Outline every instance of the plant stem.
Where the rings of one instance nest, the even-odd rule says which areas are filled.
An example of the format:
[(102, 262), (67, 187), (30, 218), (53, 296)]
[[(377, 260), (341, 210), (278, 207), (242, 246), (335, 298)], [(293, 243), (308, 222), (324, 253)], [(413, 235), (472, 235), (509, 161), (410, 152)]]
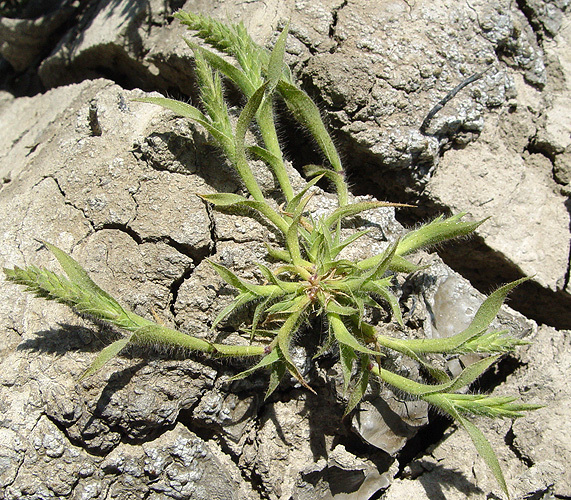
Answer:
[(286, 202), (290, 202), (294, 195), (292, 187), (286, 170), (283, 162), (283, 158), (281, 148), (278, 139), (273, 116), (273, 108), (271, 98), (267, 97), (263, 102), (258, 111), (256, 119), (258, 123), (262, 137), (267, 149), (280, 160), (278, 165), (272, 165), (273, 171), (279, 183)]

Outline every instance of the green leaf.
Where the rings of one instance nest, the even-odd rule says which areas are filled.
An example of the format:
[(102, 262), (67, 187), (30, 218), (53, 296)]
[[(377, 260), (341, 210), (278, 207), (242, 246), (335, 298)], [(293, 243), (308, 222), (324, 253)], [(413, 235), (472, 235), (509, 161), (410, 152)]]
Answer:
[(367, 271), (362, 275), (363, 283), (379, 281), (387, 271), (398, 247), (399, 240), (395, 240), (382, 254), (382, 257), (377, 265)]
[(359, 313), (359, 311), (356, 307), (344, 306), (340, 304), (333, 300), (329, 300), (324, 305), (325, 311), (342, 316), (353, 316)]
[(480, 306), (468, 328), (459, 335), (468, 339), (488, 328), (497, 315), (509, 292), (518, 285), (530, 279), (529, 277), (525, 277), (507, 284), (499, 288), (487, 297), (485, 301)]
[(249, 152), (257, 156), (269, 165), (274, 172), (282, 168), (283, 168), (283, 159), (275, 155), (266, 149), (257, 145), (251, 145), (246, 148)]
[(340, 243), (332, 247), (330, 252), (332, 258), (336, 258), (341, 251), (348, 246), (358, 239), (370, 232), (370, 230), (361, 230), (345, 239)]
[(277, 362), (273, 363), (270, 367), (270, 377), (268, 387), (263, 400), (267, 400), (271, 395), (278, 387), (286, 371), (286, 365), (282, 362)]
[(268, 307), (265, 311), (269, 314), (286, 314), (290, 313), (297, 312), (298, 308), (298, 304), (300, 299), (298, 296), (294, 298), (282, 300)]
[(259, 296), (249, 291), (244, 291), (238, 295), (234, 301), (224, 308), (217, 316), (212, 324), (212, 328), (215, 328), (221, 321), (234, 312), (249, 304), (249, 303), (259, 299)]
[(305, 207), (312, 195), (308, 194), (300, 201), (293, 214), (293, 217), (286, 233), (286, 246), (292, 258), (293, 264), (297, 266), (303, 266), (303, 260), (299, 243), (298, 234), (298, 230), (300, 226), (300, 220), (302, 216), (302, 213)]
[(352, 392), (345, 410), (344, 416), (348, 415), (360, 402), (365, 394), (368, 386), (369, 378), (369, 369), (370, 359), (368, 355), (361, 355), (361, 364), (360, 369), (359, 378)]
[(158, 105), (173, 112), (178, 115), (193, 120), (205, 128), (216, 140), (230, 156), (233, 156), (232, 152), (233, 146), (233, 139), (214, 127), (208, 118), (197, 108), (189, 104), (177, 100), (161, 97), (146, 97), (133, 99), (134, 101)]
[(287, 23), (277, 40), (270, 55), (267, 71), (268, 89), (272, 93), (283, 74), (285, 49), (289, 27), (289, 23)]
[(378, 295), (388, 303), (392, 311), (394, 317), (397, 321), (399, 325), (404, 326), (402, 315), (402, 313), (399, 302), (396, 296), (388, 290), (385, 286), (381, 286), (376, 282), (371, 282), (368, 286), (372, 287), (373, 293)]
[(234, 146), (235, 154), (235, 166), (244, 183), (251, 194), (256, 201), (263, 202), (264, 198), (259, 186), (252, 173), (245, 155), (245, 135), (263, 99), (267, 84), (262, 84), (249, 99), (241, 112), (236, 125)]
[(54, 255), (72, 283), (84, 291), (94, 295), (103, 297), (112, 304), (119, 309), (122, 310), (122, 308), (115, 299), (93, 282), (85, 270), (70, 256), (57, 247), (43, 240), (42, 244)]
[(256, 371), (260, 369), (268, 367), (279, 360), (279, 351), (274, 348), (267, 354), (257, 363), (253, 366), (229, 378), (229, 381), (233, 381), (245, 378)]
[(336, 172), (342, 171), (341, 161), (322, 120), (321, 115), (317, 106), (306, 93), (289, 83), (282, 80), (278, 84), (277, 88), (293, 115), (301, 124), (309, 129), (320, 147)]
[(304, 296), (298, 297), (297, 304), (297, 311), (290, 314), (280, 328), (277, 335), (277, 344), (276, 349), (279, 349), (289, 372), (305, 387), (314, 392), (304, 379), (296, 365), (294, 363), (290, 353), (290, 345), (292, 337), (296, 331), (306, 309), (309, 304), (309, 299)]
[[(398, 389), (421, 398), (444, 409), (449, 412), (448, 407), (442, 407), (443, 399), (446, 395), (446, 393), (464, 386), (472, 381), (480, 374), (479, 369), (483, 366), (479, 365), (472, 368), (468, 367), (457, 377), (451, 381), (438, 384), (425, 384), (414, 381), (379, 366), (374, 366), (371, 370), (385, 382)], [(488, 360), (482, 360), (483, 364)], [(492, 362), (496, 360), (493, 357)]]
[(261, 103), (267, 88), (267, 83), (265, 83), (255, 91), (253, 95), (249, 99), (247, 103), (240, 114), (236, 127), (235, 136), (235, 143), (237, 156), (238, 154), (244, 155), (244, 147), (245, 135), (251, 122), (252, 122)]
[[(307, 94), (290, 83), (282, 79), (278, 82), (277, 89), (297, 121), (309, 130), (335, 171), (339, 173), (343, 172), (342, 166), (339, 156), (331, 138), (322, 120), (319, 110), (316, 105)], [(334, 180), (341, 205), (346, 205), (348, 197), (348, 191), (343, 176), (339, 176)]]
[(333, 333), (337, 341), (341, 344), (346, 345), (355, 350), (363, 353), (377, 356), (378, 355), (383, 355), (360, 344), (352, 334), (348, 330), (338, 314), (327, 312), (327, 318), (332, 328)]
[(230, 63), (223, 58), (213, 52), (202, 47), (184, 38), (183, 39), (193, 51), (199, 51), (203, 58), (209, 63), (211, 67), (219, 71), (235, 84), (236, 84), (246, 97), (250, 97), (255, 92), (255, 87), (244, 71)]
[(345, 218), (357, 215), (361, 212), (377, 208), (386, 207), (410, 207), (410, 205), (378, 201), (362, 201), (364, 202), (353, 203), (349, 205), (342, 206), (338, 208), (325, 219), (325, 225), (329, 227), (341, 220)]
[(273, 259), (282, 261), (287, 263), (291, 263), (292, 261), (290, 253), (286, 250), (275, 248), (270, 246), (266, 243), (266, 249), (269, 256)]
[(131, 334), (114, 342), (102, 350), (91, 365), (80, 377), (78, 381), (80, 382), (95, 373), (114, 357), (123, 349), (124, 349), (131, 339), (132, 335)]
[(287, 223), (265, 202), (248, 199), (242, 196), (231, 193), (215, 193), (213, 194), (209, 194), (199, 195), (201, 198), (217, 207), (229, 209), (250, 208), (259, 212), (264, 216), (279, 229), (283, 232), (287, 231)]
[(344, 173), (337, 172), (337, 171), (326, 168), (321, 165), (308, 164), (301, 168), (306, 176), (311, 178), (317, 176), (322, 177), (326, 177), (335, 184), (344, 182)]
[(418, 266), (412, 263), (400, 256), (395, 254), (389, 265), (389, 269), (394, 272), (398, 272), (410, 274), (428, 266)]
[(202, 194), (198, 196), (208, 202), (218, 207), (229, 207), (243, 203), (248, 201), (248, 199), (240, 195), (235, 194), (231, 193), (215, 193), (211, 194)]
[(254, 340), (253, 339), (256, 333), (257, 327), (262, 317), (266, 312), (268, 305), (274, 298), (270, 296), (266, 298), (256, 306), (252, 319), (252, 324), (250, 334), (250, 340)]
[(476, 449), (487, 465), (493, 474), (499, 485), (508, 498), (510, 497), (506, 482), (502, 470), (495, 452), (491, 445), (480, 429), (467, 419), (458, 414), (454, 416), (456, 419), (468, 433)]
[[(400, 256), (395, 254), (392, 259), (389, 265), (389, 270), (396, 272), (400, 272), (409, 274), (425, 268), (429, 266), (417, 266)], [(378, 254), (358, 262), (357, 265), (360, 269), (365, 270), (375, 267), (383, 257), (383, 254)]]
[(353, 363), (356, 358), (355, 350), (345, 344), (339, 344), (340, 363), (342, 370), (344, 382), (344, 392), (346, 393), (348, 389), (350, 383), (352, 372)]
[(473, 222), (467, 222), (459, 220), (466, 214), (461, 213), (445, 219), (441, 216), (430, 223), (422, 226), (406, 235), (401, 241), (396, 253), (399, 256), (403, 256), (421, 248), (440, 243), (446, 240), (467, 235), (471, 233), (487, 219)]
[(216, 271), (226, 282), (239, 290), (243, 292), (252, 291), (248, 289), (248, 284), (243, 281), (234, 274), (234, 273), (224, 266), (214, 262), (210, 260), (208, 260), (209, 263)]
[(456, 391), (468, 386), (484, 373), (500, 356), (490, 356), (469, 365), (455, 378), (446, 390), (448, 392)]
[(296, 210), (299, 204), (310, 188), (319, 182), (322, 177), (317, 177), (306, 183), (303, 189), (298, 193), (291, 200), (286, 207), (286, 212), (292, 212)]

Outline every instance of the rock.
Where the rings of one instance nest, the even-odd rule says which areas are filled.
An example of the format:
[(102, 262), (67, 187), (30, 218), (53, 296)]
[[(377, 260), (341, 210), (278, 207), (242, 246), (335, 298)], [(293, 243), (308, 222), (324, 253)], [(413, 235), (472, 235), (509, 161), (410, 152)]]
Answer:
[[(465, 4), (438, 2), (426, 6), (389, 2), (380, 7), (365, 2), (329, 9), (334, 14), (331, 31), (336, 44), (331, 50), (323, 41), (324, 35), (316, 35), (317, 43), (305, 42), (306, 52), (294, 46), (295, 55), (304, 54), (308, 62), (298, 71), (322, 100), (347, 156), (353, 160), (347, 166), (359, 190), (383, 199), (407, 199), (420, 205), (406, 215), (416, 222), (446, 212), (468, 211), (476, 218), (492, 218), (477, 231), (479, 238), (472, 243), (443, 251), (446, 261), (468, 277), (482, 290), (487, 291), (486, 283), (500, 284), (523, 275), (534, 275), (533, 280), (512, 297), (517, 308), (540, 321), (567, 329), (571, 324), (568, 278), (570, 233), (566, 191), (561, 195), (557, 182), (567, 184), (567, 152), (570, 134), (565, 112), (569, 95), (569, 27), (564, 15), (569, 3), (529, 2), (522, 8), (531, 21), (509, 2)], [(420, 129), (423, 120), (435, 104), (470, 76), (488, 67), (493, 66), (479, 79), (463, 89), (434, 116), (424, 134)], [(560, 13), (553, 18), (553, 38), (538, 39), (533, 28), (547, 22), (548, 12)], [(296, 21), (303, 26), (306, 12), (299, 8), (292, 19), (292, 33), (296, 36)], [(494, 271), (484, 278), (486, 263)], [(551, 238), (541, 238), (544, 229)]]
[(70, 21), (75, 12), (77, 6), (73, 6), (71, 2), (59, 1), (51, 8), (49, 13), (34, 19), (14, 19), (6, 17), (0, 18), (0, 54), (12, 67), (16, 72), (21, 73), (34, 63), (38, 62), (39, 58), (49, 50), (50, 44), (57, 35), (57, 31), (66, 23)]
[[(426, 195), (440, 205), (450, 207), (453, 212), (468, 209), (473, 217), (480, 220), (492, 215), (491, 219), (478, 228), (477, 234), (507, 261), (517, 263), (524, 275), (535, 276), (534, 280), (544, 287), (556, 291), (564, 281), (568, 266), (569, 246), (568, 214), (565, 203), (566, 198), (558, 194), (551, 172), (552, 166), (547, 158), (540, 154), (526, 155), (513, 151), (497, 141), (500, 123), (490, 121), (478, 141), (460, 150), (451, 150), (444, 155), (437, 170), (427, 185)], [(544, 230), (551, 236), (547, 241), (542, 235)], [(460, 184), (458, 178), (464, 179)]]
[[(394, 454), (408, 445), (400, 458), (426, 451), (410, 439), (427, 420), (427, 408), (373, 386), (352, 422), (344, 419), (343, 381), (332, 352), (315, 363), (306, 349), (296, 353), (318, 395), (314, 396), (287, 379), (268, 402), (262, 400), (268, 380), (265, 374), (228, 384), (227, 377), (245, 366), (155, 348), (135, 348), (116, 357), (96, 375), (78, 385), (76, 380), (117, 332), (80, 320), (64, 308), (31, 297), (3, 282), (0, 294), (0, 360), (0, 495), (8, 499), (63, 498), (275, 498), (312, 499), (419, 498), (435, 496), (483, 498), (498, 487), (466, 435), (452, 430), (445, 441), (394, 479), (401, 468)], [(530, 287), (512, 303), (537, 318), (562, 326), (569, 318), (567, 194), (568, 124), (560, 110), (568, 104), (569, 30), (564, 2), (493, 3), (484, 0), (462, 5), (442, 0), (428, 5), (332, 1), (219, 2), (201, 6), (220, 19), (243, 20), (261, 44), (276, 38), (276, 28), (291, 18), (287, 57), (306, 89), (321, 96), (322, 109), (335, 129), (355, 191), (395, 201), (419, 201), (417, 217), (428, 217), (436, 211), (470, 211), (472, 217), (494, 216), (471, 241), (441, 252), (449, 262), (470, 276), (485, 291), (503, 279), (536, 273)], [(96, 282), (138, 313), (204, 338), (247, 343), (236, 331), (248, 323), (248, 310), (228, 319), (216, 333), (210, 325), (234, 295), (204, 258), (221, 262), (246, 279), (262, 278), (254, 263), (266, 261), (265, 245), (276, 239), (260, 221), (212, 210), (194, 194), (241, 190), (240, 181), (211, 145), (205, 131), (157, 108), (130, 100), (144, 94), (133, 87), (192, 96), (195, 91), (190, 52), (180, 37), (187, 31), (171, 18), (173, 4), (101, 0), (78, 5), (77, 23), (69, 26), (36, 71), (49, 92), (22, 99), (0, 92), (0, 255), (3, 266), (36, 264), (58, 269), (37, 238), (53, 242), (79, 260)], [(550, 490), (567, 497), (568, 429), (564, 424), (569, 404), (563, 368), (568, 365), (568, 332), (536, 325), (506, 308), (493, 326), (538, 340), (520, 355), (499, 366), (516, 369), (496, 394), (522, 394), (527, 402), (560, 402), (518, 421), (487, 425), (512, 489), (522, 496)], [(424, 255), (419, 263), (431, 266), (399, 282), (397, 289), (405, 310), (405, 328), (382, 325), (392, 336), (446, 336), (463, 329), (484, 297), (434, 255)], [(392, 209), (382, 209), (355, 220), (346, 230), (364, 227), (372, 230), (346, 257), (356, 258), (380, 251), (404, 232)], [(312, 161), (305, 138), (284, 119), (280, 128), (292, 162), (290, 174), (297, 189), (303, 181), (295, 169)], [(420, 126), (429, 110), (454, 87), (490, 64), (494, 66), (445, 105), (421, 133)], [(315, 214), (334, 208), (331, 196), (317, 188), (309, 209)], [(272, 177), (260, 163), (252, 165), (268, 196), (276, 192)], [(451, 371), (474, 360), (465, 356), (448, 365)], [(35, 64), (23, 50), (21, 63), (34, 73)], [(537, 26), (550, 36), (536, 37)], [(417, 374), (419, 367), (399, 365)]]
[[(485, 424), (485, 433), (497, 453), (513, 497), (523, 497), (528, 492), (536, 492), (539, 498), (553, 498), (548, 495), (568, 496), (571, 479), (567, 465), (569, 458), (569, 448), (560, 444), (568, 442), (571, 425), (565, 417), (570, 407), (569, 384), (564, 375), (571, 355), (570, 335), (568, 331), (558, 331), (542, 325), (530, 338), (532, 344), (520, 350), (517, 356), (518, 367), (493, 394), (499, 396), (513, 395), (518, 392), (528, 401), (547, 406), (514, 421), (495, 421)], [(405, 478), (397, 480), (389, 487), (385, 499), (411, 498), (426, 499), (445, 494), (450, 499), (472, 498), (479, 499), (489, 498), (489, 492), (498, 490), (493, 477), (485, 467), (481, 467), (482, 459), (476, 453), (463, 431), (455, 430), (444, 437), (443, 441), (427, 454), (417, 459), (406, 468)]]

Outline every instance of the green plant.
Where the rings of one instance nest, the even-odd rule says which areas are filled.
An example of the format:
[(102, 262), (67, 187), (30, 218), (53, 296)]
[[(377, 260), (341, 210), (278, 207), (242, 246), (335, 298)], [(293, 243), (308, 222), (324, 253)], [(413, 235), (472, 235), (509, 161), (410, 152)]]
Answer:
[[(506, 331), (487, 331), (510, 290), (524, 280), (515, 281), (498, 289), (483, 302), (468, 329), (446, 339), (399, 339), (388, 336), (365, 320), (365, 310), (380, 307), (379, 301), (387, 303), (396, 322), (403, 323), (399, 302), (391, 289), (394, 273), (410, 273), (418, 268), (405, 257), (423, 247), (472, 233), (482, 222), (462, 221), (464, 214), (434, 220), (392, 243), (383, 253), (355, 262), (340, 257), (342, 250), (368, 233), (360, 230), (347, 237), (342, 229), (343, 221), (365, 211), (399, 204), (371, 201), (351, 203), (341, 161), (314, 102), (296, 85), (284, 60), (287, 27), (282, 31), (271, 53), (253, 42), (242, 25), (228, 26), (204, 16), (178, 12), (176, 17), (212, 47), (234, 58), (236, 66), (217, 53), (187, 41), (194, 53), (203, 110), (180, 101), (159, 97), (142, 98), (138, 101), (160, 105), (205, 127), (240, 175), (249, 196), (227, 193), (201, 195), (204, 200), (219, 209), (246, 209), (262, 215), (281, 237), (281, 248), (268, 247), (268, 255), (278, 263), (274, 269), (257, 263), (265, 283), (248, 283), (219, 263), (210, 262), (222, 278), (238, 290), (237, 298), (215, 319), (213, 328), (225, 317), (249, 304), (253, 310), (249, 345), (229, 345), (214, 343), (162, 326), (124, 309), (115, 299), (98, 287), (72, 258), (53, 245), (44, 243), (59, 261), (67, 277), (34, 266), (4, 270), (8, 280), (23, 285), (38, 296), (63, 303), (82, 313), (116, 325), (129, 333), (102, 350), (81, 378), (91, 375), (129, 344), (169, 344), (218, 356), (258, 356), (258, 363), (232, 378), (244, 377), (263, 367), (271, 371), (266, 398), (276, 389), (286, 372), (312, 390), (292, 358), (292, 346), (309, 318), (324, 317), (328, 335), (318, 354), (337, 348), (348, 399), (346, 414), (352, 411), (364, 396), (371, 375), (405, 393), (425, 401), (455, 418), (467, 431), (506, 494), (508, 490), (495, 453), (481, 431), (465, 416), (471, 414), (493, 417), (520, 417), (523, 411), (535, 409), (538, 405), (516, 403), (512, 397), (492, 397), (461, 393), (503, 354), (525, 343), (508, 335)], [(274, 99), (279, 96), (296, 119), (309, 130), (330, 165), (326, 167), (311, 165), (305, 169), (310, 180), (299, 193), (294, 192), (286, 170), (274, 122)], [(339, 207), (327, 215), (315, 219), (306, 210), (314, 185), (321, 179), (329, 179), (335, 190)], [(384, 368), (382, 358), (394, 351), (414, 359), (435, 381), (431, 384), (412, 380)], [(442, 355), (472, 353), (488, 355), (452, 379), (447, 372), (430, 364), (429, 355), (437, 353)], [(261, 158), (271, 169), (281, 189), (282, 205), (265, 197), (250, 167), (248, 157)], [(224, 97), (221, 74), (239, 88), (247, 100), (234, 125)], [(245, 145), (246, 132), (256, 123), (262, 145)]]

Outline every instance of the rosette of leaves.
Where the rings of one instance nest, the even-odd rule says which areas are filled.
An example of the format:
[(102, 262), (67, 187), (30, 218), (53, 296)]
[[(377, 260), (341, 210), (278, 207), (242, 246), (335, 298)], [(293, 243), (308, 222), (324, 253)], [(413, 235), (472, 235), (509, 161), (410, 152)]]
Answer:
[[(341, 258), (341, 252), (368, 232), (359, 230), (348, 236), (341, 228), (344, 220), (370, 210), (399, 204), (374, 201), (349, 202), (347, 183), (339, 156), (321, 118), (319, 110), (307, 94), (296, 85), (284, 59), (287, 25), (270, 52), (254, 42), (241, 24), (229, 26), (205, 16), (180, 12), (175, 16), (214, 51), (187, 40), (194, 53), (202, 109), (180, 101), (161, 97), (144, 97), (138, 101), (160, 105), (205, 127), (240, 176), (247, 194), (221, 193), (202, 195), (203, 200), (220, 209), (246, 209), (264, 217), (280, 237), (280, 247), (268, 247), (268, 255), (278, 263), (272, 269), (258, 262), (264, 283), (249, 283), (219, 263), (210, 262), (220, 276), (238, 291), (235, 300), (215, 319), (213, 327), (234, 311), (249, 305), (253, 311), (248, 345), (228, 345), (209, 342), (166, 327), (128, 311), (92, 281), (78, 263), (55, 246), (45, 242), (65, 270), (66, 277), (33, 266), (4, 271), (8, 279), (23, 286), (40, 297), (61, 302), (84, 314), (113, 324), (128, 333), (104, 349), (81, 377), (91, 375), (129, 344), (169, 344), (218, 356), (259, 357), (257, 364), (232, 378), (244, 377), (260, 369), (269, 369), (270, 377), (266, 398), (275, 390), (287, 372), (308, 389), (312, 390), (294, 361), (292, 349), (307, 322), (320, 316), (327, 327), (324, 345), (315, 347), (321, 354), (336, 345), (348, 399), (346, 413), (351, 412), (362, 399), (372, 375), (396, 389), (427, 402), (454, 418), (465, 428), (506, 494), (508, 490), (495, 453), (481, 431), (466, 417), (470, 414), (513, 418), (539, 406), (515, 402), (516, 398), (467, 394), (464, 390), (503, 354), (524, 343), (505, 332), (488, 330), (510, 290), (523, 280), (500, 287), (484, 301), (468, 328), (451, 337), (434, 339), (398, 339), (386, 335), (365, 319), (365, 310), (387, 304), (396, 323), (402, 324), (401, 306), (392, 290), (394, 273), (409, 273), (418, 269), (405, 257), (418, 249), (469, 234), (484, 221), (463, 221), (464, 214), (439, 218), (412, 231), (388, 246), (384, 252), (357, 262)], [(286, 170), (274, 121), (274, 101), (281, 98), (295, 118), (310, 132), (328, 164), (305, 168), (310, 179), (300, 191), (295, 193)], [(338, 207), (328, 214), (314, 219), (306, 210), (314, 185), (321, 179), (329, 179), (337, 195)], [(393, 352), (412, 358), (435, 380), (430, 384), (404, 377), (383, 367), (383, 358)], [(265, 197), (249, 165), (251, 156), (263, 160), (273, 172), (281, 191), (281, 206)], [(446, 355), (472, 353), (487, 355), (454, 377), (430, 363), (429, 356), (436, 353)], [(236, 121), (232, 120), (223, 91), (222, 77), (235, 84), (247, 100)], [(255, 125), (260, 144), (246, 144), (246, 132)]]

